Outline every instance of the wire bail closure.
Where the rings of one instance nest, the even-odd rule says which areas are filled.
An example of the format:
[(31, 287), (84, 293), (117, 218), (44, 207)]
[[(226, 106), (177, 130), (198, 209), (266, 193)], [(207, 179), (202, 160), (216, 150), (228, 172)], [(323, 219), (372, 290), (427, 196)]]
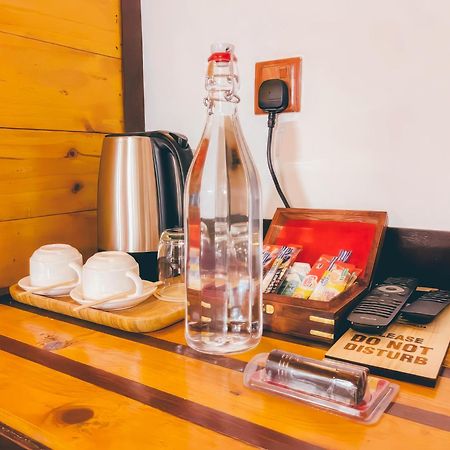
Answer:
[[(239, 83), (239, 76), (234, 72), (233, 55), (230, 55), (230, 59), (228, 61), (220, 60), (210, 60), (209, 64), (228, 64), (229, 68), (229, 73), (223, 74), (214, 74), (214, 66), (209, 66), (208, 74), (205, 80), (205, 87), (208, 94), (204, 99), (203, 103), (207, 108), (209, 114), (212, 114), (213, 105), (215, 101), (221, 101), (224, 99), (228, 102), (236, 104), (240, 102), (240, 98), (237, 94)], [(231, 88), (226, 89), (231, 84)]]

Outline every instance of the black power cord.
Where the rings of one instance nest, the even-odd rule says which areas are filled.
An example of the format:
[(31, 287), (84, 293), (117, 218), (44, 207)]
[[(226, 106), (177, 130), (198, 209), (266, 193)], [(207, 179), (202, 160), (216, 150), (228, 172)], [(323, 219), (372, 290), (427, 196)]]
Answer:
[(275, 125), (276, 121), (276, 113), (272, 112), (269, 112), (268, 119), (268, 125), (269, 129), (268, 129), (267, 152), (267, 161), (269, 170), (273, 181), (277, 191), (283, 203), (286, 208), (291, 208), (283, 192), (276, 175), (273, 167), (272, 160), (272, 141), (273, 129)]
[(258, 97), (258, 106), (264, 111), (268, 113), (268, 129), (267, 152), (267, 161), (269, 170), (276, 189), (285, 207), (290, 209), (290, 206), (282, 190), (274, 170), (272, 160), (272, 141), (273, 129), (275, 126), (277, 113), (284, 111), (287, 107), (289, 102), (288, 87), (286, 83), (279, 79), (265, 80), (259, 88)]

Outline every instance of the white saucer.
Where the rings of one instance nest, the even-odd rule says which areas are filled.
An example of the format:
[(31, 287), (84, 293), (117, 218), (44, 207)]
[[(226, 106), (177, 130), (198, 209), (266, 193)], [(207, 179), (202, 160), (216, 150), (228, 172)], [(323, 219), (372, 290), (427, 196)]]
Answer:
[(182, 303), (186, 301), (185, 284), (183, 283), (175, 283), (177, 284), (170, 285), (165, 287), (159, 288), (157, 292), (153, 295), (159, 300), (177, 303)]
[[(94, 306), (92, 308), (104, 310), (118, 310), (127, 309), (137, 305), (145, 300), (152, 295), (156, 291), (157, 287), (154, 283), (144, 280), (143, 281), (143, 292), (140, 296), (135, 294), (112, 300), (105, 303)], [(73, 300), (82, 305), (87, 303), (91, 303), (93, 300), (88, 300), (83, 297), (81, 284), (70, 291), (70, 296)]]
[[(72, 289), (73, 289), (77, 286), (77, 282), (70, 285), (66, 285), (36, 292), (36, 296), (37, 295), (56, 297), (61, 296), (68, 295)], [(30, 276), (27, 276), (18, 281), (18, 285), (25, 291), (31, 291), (39, 289), (39, 287), (31, 286), (30, 281)]]

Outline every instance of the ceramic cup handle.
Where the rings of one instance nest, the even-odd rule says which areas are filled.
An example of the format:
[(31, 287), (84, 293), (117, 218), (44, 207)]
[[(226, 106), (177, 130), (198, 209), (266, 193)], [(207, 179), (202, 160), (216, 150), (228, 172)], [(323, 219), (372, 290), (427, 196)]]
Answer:
[(143, 291), (143, 283), (141, 278), (135, 273), (131, 271), (127, 271), (126, 274), (127, 277), (131, 278), (134, 283), (136, 288), (135, 292), (130, 295), (135, 295), (139, 296), (142, 295)]
[(77, 285), (81, 283), (82, 275), (82, 266), (74, 262), (70, 262), (72, 263), (69, 263), (69, 267), (75, 271), (77, 275), (78, 279), (77, 281)]

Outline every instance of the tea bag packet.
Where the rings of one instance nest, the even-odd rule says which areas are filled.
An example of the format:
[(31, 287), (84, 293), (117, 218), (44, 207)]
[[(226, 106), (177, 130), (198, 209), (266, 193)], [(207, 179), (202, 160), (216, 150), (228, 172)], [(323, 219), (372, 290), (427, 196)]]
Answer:
[(262, 289), (264, 293), (276, 293), (278, 290), (286, 275), (289, 268), (293, 263), (302, 249), (302, 246), (283, 246), (277, 256), (272, 266), (263, 279)]
[(300, 285), (294, 290), (293, 297), (308, 299), (314, 290), (322, 276), (332, 263), (335, 257), (325, 254), (319, 258), (305, 277)]
[(354, 283), (357, 279), (360, 274), (361, 274), (362, 270), (363, 269), (355, 269), (351, 275), (349, 281), (348, 281), (345, 289), (347, 289), (354, 284)]
[(355, 266), (354, 265), (337, 261), (329, 272), (326, 279), (326, 284), (319, 283), (309, 299), (313, 300), (324, 301), (329, 301), (340, 293), (346, 290), (349, 281), (355, 270)]
[(263, 250), (263, 278), (270, 269), (278, 254), (282, 247), (281, 245), (264, 245)]
[[(311, 300), (328, 301), (339, 293), (344, 291), (352, 273), (356, 266), (343, 263), (351, 257), (351, 250), (340, 250), (338, 256), (333, 259), (328, 268), (324, 273), (314, 289), (310, 297)], [(337, 285), (335, 281), (333, 288), (328, 288), (332, 276), (334, 280), (339, 280)], [(339, 263), (339, 268), (336, 267)]]
[(278, 291), (278, 294), (288, 296), (292, 296), (296, 288), (299, 287), (306, 276), (311, 269), (310, 264), (306, 263), (299, 262), (295, 262), (292, 266), (288, 271), (286, 276)]

